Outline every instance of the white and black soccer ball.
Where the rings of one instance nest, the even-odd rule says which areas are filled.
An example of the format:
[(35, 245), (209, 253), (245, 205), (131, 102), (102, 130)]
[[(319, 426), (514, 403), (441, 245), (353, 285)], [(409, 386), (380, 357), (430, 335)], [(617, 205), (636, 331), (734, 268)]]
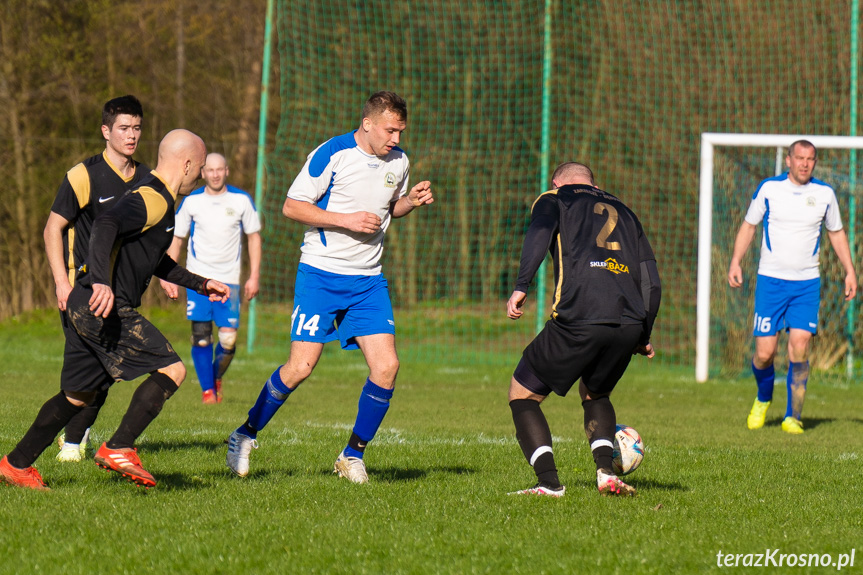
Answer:
[(624, 476), (634, 471), (642, 462), (644, 455), (644, 444), (642, 438), (636, 430), (626, 425), (617, 424), (613, 448), (613, 458), (612, 467), (617, 476)]

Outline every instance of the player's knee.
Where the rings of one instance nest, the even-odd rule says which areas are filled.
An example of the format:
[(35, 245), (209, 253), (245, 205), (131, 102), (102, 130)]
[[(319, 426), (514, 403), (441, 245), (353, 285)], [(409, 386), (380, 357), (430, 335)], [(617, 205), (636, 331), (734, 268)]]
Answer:
[(314, 366), (306, 362), (298, 361), (294, 361), (289, 358), (288, 362), (283, 366), (279, 376), (286, 382), (293, 381), (302, 382), (310, 376), (313, 370)]
[(182, 361), (180, 361), (159, 370), (158, 371), (168, 376), (179, 387), (185, 379), (187, 371), (185, 366)]
[(237, 335), (236, 330), (219, 330), (218, 335), (219, 341), (223, 350), (226, 352), (233, 352), (236, 345)]
[(192, 331), (191, 342), (193, 347), (207, 347), (211, 345), (213, 341), (212, 334), (212, 322), (204, 322), (192, 321)]

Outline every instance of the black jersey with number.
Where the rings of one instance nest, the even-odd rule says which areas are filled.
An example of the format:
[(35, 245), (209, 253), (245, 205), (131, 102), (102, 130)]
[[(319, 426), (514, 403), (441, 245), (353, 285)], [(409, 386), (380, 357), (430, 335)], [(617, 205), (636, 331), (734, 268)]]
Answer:
[[(541, 194), (532, 207), (530, 227), (525, 238), (516, 290), (526, 291), (547, 251), (552, 253), (555, 279), (552, 317), (562, 325), (589, 324), (645, 324), (645, 339), (649, 337), (656, 311), (648, 307), (658, 307), (659, 283), (653, 251), (637, 217), (620, 199), (598, 188), (587, 185), (569, 185)], [(656, 291), (653, 304), (648, 293), (652, 286)]]
[(100, 215), (94, 222), (91, 234), (89, 254), (79, 278), (82, 287), (90, 287), (97, 283), (111, 286), (115, 296), (115, 307), (120, 308), (125, 306), (138, 307), (153, 275), (195, 290), (203, 290), (204, 278), (191, 273), (175, 263), (165, 252), (174, 238), (175, 195), (156, 172), (152, 172), (140, 182), (139, 187), (122, 198), (114, 207)]
[(97, 216), (114, 206), (124, 195), (137, 186), (149, 171), (143, 164), (134, 162), (135, 170), (131, 177), (125, 179), (120, 171), (107, 159), (105, 151), (83, 161), (68, 171), (58, 190), (51, 210), (70, 222), (63, 235), (65, 257), (70, 282), (74, 287), (76, 271), (86, 259), (92, 225)]

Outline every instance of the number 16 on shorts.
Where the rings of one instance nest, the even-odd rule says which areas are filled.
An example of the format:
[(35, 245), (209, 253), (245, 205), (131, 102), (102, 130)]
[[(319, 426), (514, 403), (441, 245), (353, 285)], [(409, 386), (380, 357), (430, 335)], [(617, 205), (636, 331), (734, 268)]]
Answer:
[(756, 313), (754, 316), (754, 330), (756, 333), (760, 333), (771, 334), (771, 317), (765, 317), (761, 316)]

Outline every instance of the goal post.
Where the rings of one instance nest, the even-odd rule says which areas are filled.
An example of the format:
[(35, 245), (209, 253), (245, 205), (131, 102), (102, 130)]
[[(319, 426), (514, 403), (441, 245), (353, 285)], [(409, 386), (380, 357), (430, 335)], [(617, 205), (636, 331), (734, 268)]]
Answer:
[[(777, 148), (777, 166), (781, 166), (782, 151), (795, 141), (802, 139), (808, 140), (819, 149), (849, 149), (855, 161), (849, 162), (856, 172), (856, 150), (863, 149), (863, 137), (813, 135), (718, 133), (704, 132), (701, 136), (701, 146), (699, 192), (699, 211), (697, 252), (696, 335), (696, 360), (695, 372), (697, 382), (706, 382), (709, 373), (710, 317), (713, 223), (714, 151), (717, 146), (758, 148)], [(853, 203), (856, 174), (850, 174), (852, 206), (848, 214), (849, 243), (851, 247), (852, 262), (856, 259), (854, 242), (855, 218)], [(848, 334), (854, 333), (850, 329), (854, 314), (853, 301), (848, 316)], [(848, 353), (850, 370), (852, 348), (849, 340)]]

